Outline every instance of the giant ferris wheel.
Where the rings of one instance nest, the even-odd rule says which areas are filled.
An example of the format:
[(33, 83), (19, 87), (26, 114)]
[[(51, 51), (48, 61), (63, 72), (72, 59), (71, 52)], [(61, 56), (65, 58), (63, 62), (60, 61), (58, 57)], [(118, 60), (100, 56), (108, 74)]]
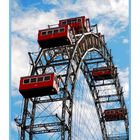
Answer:
[(60, 20), (57, 26), (48, 26), (48, 29), (39, 30), (38, 35), (38, 43), (40, 47), (40, 52), (28, 52), (29, 56), (31, 69), (30, 75), (21, 78), (20, 81), (19, 91), (24, 100), (23, 111), (21, 117), (15, 119), (16, 123), (20, 130), (20, 140), (37, 140), (35, 139), (44, 140), (129, 140), (129, 135), (128, 112), (125, 103), (122, 86), (120, 84), (117, 68), (114, 64), (112, 58), (111, 50), (108, 50), (105, 40), (104, 35), (98, 31), (98, 25), (90, 25), (90, 20), (83, 16), (78, 17)]

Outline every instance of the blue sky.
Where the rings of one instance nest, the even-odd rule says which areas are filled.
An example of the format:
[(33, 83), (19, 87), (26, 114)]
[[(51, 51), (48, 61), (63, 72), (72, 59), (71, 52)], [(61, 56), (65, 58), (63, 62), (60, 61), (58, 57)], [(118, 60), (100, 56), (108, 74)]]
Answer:
[(12, 33), (11, 39), (12, 51), (12, 84), (11, 107), (12, 112), (11, 115), (11, 136), (12, 136), (11, 140), (17, 140), (17, 131), (13, 122), (13, 118), (19, 114), (20, 114), (19, 106), (21, 103), (22, 97), (19, 95), (18, 90), (19, 80), (21, 76), (28, 75), (29, 69), (29, 62), (27, 52), (30, 51), (37, 51), (39, 50), (36, 39), (37, 39), (37, 32), (39, 29), (46, 28), (48, 24), (57, 24), (59, 19), (71, 17), (84, 15), (90, 19), (92, 24), (98, 24), (99, 29), (105, 36), (108, 48), (110, 48), (112, 52), (114, 64), (118, 67), (121, 76), (120, 79), (125, 92), (126, 96), (128, 96), (128, 80), (130, 61), (129, 63), (130, 55), (130, 46), (129, 48), (130, 38), (129, 32), (130, 30), (128, 12), (129, 12), (128, 5), (128, 0), (110, 0), (112, 1), (101, 0), (99, 3), (99, 0), (64, 0), (66, 1), (60, 0), (23, 0), (12, 0), (11, 5), (11, 21), (12, 25), (11, 29)]

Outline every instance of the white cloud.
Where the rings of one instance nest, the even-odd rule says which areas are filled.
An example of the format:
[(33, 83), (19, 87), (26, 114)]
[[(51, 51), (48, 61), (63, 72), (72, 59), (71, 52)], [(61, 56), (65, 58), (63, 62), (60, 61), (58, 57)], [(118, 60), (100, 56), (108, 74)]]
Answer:
[(124, 43), (122, 44), (128, 44), (129, 40), (126, 38), (124, 38), (122, 42)]
[(22, 11), (16, 1), (13, 2), (13, 6), (12, 10), (13, 14), (12, 25), (12, 30), (13, 32), (17, 32), (25, 36), (30, 37), (35, 40), (37, 36), (38, 29), (45, 28), (46, 28), (48, 24), (57, 24), (60, 17), (64, 18), (69, 16), (69, 13), (74, 12), (76, 16), (77, 15), (85, 15), (90, 18), (93, 19), (100, 20), (99, 25), (99, 29), (106, 35), (110, 37), (112, 37), (123, 30), (128, 24), (128, 0), (123, 0), (125, 1), (119, 0), (109, 1), (103, 0), (100, 2), (97, 0), (93, 1), (89, 0), (78, 0), (74, 2), (69, 0), (64, 1), (60, 0), (61, 1), (55, 0), (51, 1), (45, 0), (42, 1), (46, 4), (50, 3), (51, 4), (56, 4), (57, 6), (51, 10), (46, 12), (36, 9), (38, 8), (33, 8), (26, 11)]
[(57, 0), (50, 0), (52, 1), (48, 0), (43, 0), (41, 1), (45, 4), (49, 4), (58, 5), (59, 3), (59, 1)]
[(11, 123), (11, 127), (16, 133), (17, 131), (17, 126), (15, 122), (13, 120)]
[(99, 28), (99, 32), (100, 32), (105, 35), (105, 39), (107, 40), (111, 38), (117, 34), (118, 32), (119, 34), (119, 30), (120, 29), (116, 30), (117, 29), (112, 26), (109, 26), (108, 23), (101, 21), (98, 26)]
[(62, 11), (64, 16), (68, 17), (71, 12), (76, 14), (77, 15), (84, 15), (88, 17), (94, 21), (94, 19), (101, 20), (101, 22), (106, 21), (104, 20), (109, 21), (108, 24), (111, 29), (113, 27), (109, 25), (117, 22), (117, 25), (119, 22), (119, 28), (116, 28), (113, 26), (116, 30), (123, 29), (128, 25), (129, 7), (129, 1), (127, 0), (111, 0), (113, 1), (104, 0), (100, 1), (96, 0), (93, 1), (89, 0), (75, 0), (77, 1), (68, 0), (64, 1), (60, 0), (56, 0), (49, 2), (47, 1), (49, 0), (44, 0), (46, 3), (47, 4), (49, 3), (56, 4), (56, 7), (57, 6), (55, 10), (59, 12), (59, 14), (62, 14)]
[(20, 78), (22, 76), (27, 75), (27, 73), (29, 70), (29, 63), (28, 52), (29, 48), (31, 48), (28, 42), (21, 38), (15, 35), (13, 35), (12, 38), (12, 85), (16, 87), (18, 87)]
[(36, 9), (32, 9), (32, 10), (24, 12), (21, 12), (20, 16), (16, 16), (12, 18), (12, 32), (20, 34), (22, 38), (29, 38), (33, 40), (37, 40), (37, 38), (38, 30), (41, 29), (47, 28), (47, 25), (50, 24), (59, 24), (55, 21), (58, 21), (58, 17), (56, 12), (52, 10), (51, 12), (46, 12), (40, 11)]
[(127, 99), (129, 96), (129, 68), (128, 67), (122, 70), (119, 70), (119, 77), (121, 85), (123, 88), (124, 93), (124, 97)]
[(15, 103), (15, 105), (20, 106), (24, 103), (23, 102), (22, 100), (17, 100)]
[[(105, 38), (110, 38), (121, 32), (127, 27), (128, 23), (129, 1), (127, 0), (114, 0), (110, 1), (104, 0), (100, 1), (96, 0), (93, 1), (89, 0), (79, 0), (75, 1), (67, 0), (63, 2), (62, 0), (59, 1), (55, 0), (55, 4), (57, 5), (57, 9), (54, 9), (60, 13), (58, 14), (65, 16), (63, 17), (67, 17), (71, 14), (69, 13), (73, 13), (78, 16), (80, 15), (84, 15), (88, 17), (93, 20), (94, 24), (95, 23), (94, 21), (95, 19), (101, 21), (97, 24), (99, 24), (99, 30), (103, 32), (107, 37)], [(53, 2), (54, 1), (50, 2), (53, 3)], [(45, 0), (47, 1), (49, 0)]]

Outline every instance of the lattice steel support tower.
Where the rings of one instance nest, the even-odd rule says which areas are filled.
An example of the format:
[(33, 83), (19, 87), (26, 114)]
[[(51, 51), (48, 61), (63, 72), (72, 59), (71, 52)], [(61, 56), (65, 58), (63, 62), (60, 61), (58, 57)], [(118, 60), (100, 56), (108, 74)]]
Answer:
[[(93, 25), (95, 26), (91, 26), (92, 31), (83, 34), (75, 35), (73, 41), (73, 45), (67, 45), (51, 48), (41, 49), (39, 53), (35, 57), (34, 53), (29, 53), (31, 64), (32, 69), (31, 71), (31, 75), (36, 75), (51, 72), (57, 73), (57, 77), (59, 81), (60, 92), (56, 95), (52, 95), (44, 97), (29, 98), (25, 98), (24, 101), (23, 113), (22, 118), (17, 118), (16, 121), (17, 125), (21, 128), (20, 140), (25, 140), (27, 137), (29, 140), (33, 140), (33, 136), (46, 133), (58, 133), (58, 137), (60, 135), (61, 140), (75, 140), (72, 136), (73, 96), (74, 94), (77, 75), (79, 69), (81, 69), (89, 86), (97, 112), (98, 117), (100, 124), (102, 135), (103, 140), (129, 140), (128, 129), (128, 115), (126, 112), (125, 119), (121, 121), (123, 122), (125, 127), (124, 134), (122, 136), (121, 132), (116, 135), (110, 135), (110, 129), (108, 132), (108, 125), (112, 122), (107, 122), (104, 117), (104, 111), (107, 105), (111, 103), (112, 106), (116, 107), (116, 105), (121, 108), (126, 108), (122, 88), (119, 81), (118, 74), (110, 80), (100, 80), (100, 82), (95, 81), (94, 77), (92, 75), (92, 69), (103, 66), (115, 67), (112, 60), (111, 52), (107, 49), (104, 37), (100, 38), (98, 34), (97, 25)], [(113, 88), (113, 93), (104, 94), (100, 89), (106, 89), (106, 86)], [(53, 112), (49, 112), (49, 108), (53, 108)]]

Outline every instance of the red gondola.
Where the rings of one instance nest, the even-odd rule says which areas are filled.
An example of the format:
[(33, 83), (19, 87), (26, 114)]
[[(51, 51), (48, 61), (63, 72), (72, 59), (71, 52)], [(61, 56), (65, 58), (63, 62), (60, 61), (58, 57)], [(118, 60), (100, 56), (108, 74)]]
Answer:
[(81, 33), (84, 31), (84, 32), (88, 32), (89, 31), (90, 23), (89, 25), (89, 20), (87, 20), (85, 16), (80, 16), (82, 17), (71, 18), (67, 19), (59, 20), (59, 26), (70, 25), (72, 29), (73, 27), (74, 29), (76, 34)]
[(94, 68), (92, 72), (92, 74), (95, 80), (102, 80), (113, 79), (111, 78), (116, 77), (117, 73), (117, 69), (114, 67), (102, 67), (98, 68)]
[(38, 42), (41, 48), (49, 48), (59, 46), (65, 45), (69, 45), (72, 44), (72, 39), (73, 35), (69, 25), (67, 25), (63, 26), (54, 28), (50, 28), (42, 30), (39, 30), (38, 35)]
[(116, 108), (118, 109), (113, 109), (105, 110), (104, 112), (104, 116), (106, 121), (111, 121), (124, 120), (125, 118), (126, 113), (126, 109), (122, 108)]
[(35, 97), (44, 96), (57, 94), (59, 88), (58, 87), (58, 82), (55, 74), (54, 73), (50, 73), (50, 74), (37, 75), (35, 76), (21, 77), (20, 82), (19, 90), (20, 92), (23, 96), (23, 97), (28, 98)]

